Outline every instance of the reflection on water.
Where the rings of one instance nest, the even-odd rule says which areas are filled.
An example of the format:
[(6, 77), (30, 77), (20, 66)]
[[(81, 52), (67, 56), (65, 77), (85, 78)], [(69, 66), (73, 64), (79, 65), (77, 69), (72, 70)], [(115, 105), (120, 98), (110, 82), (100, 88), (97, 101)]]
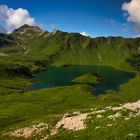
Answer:
[(92, 72), (96, 73), (105, 80), (104, 81), (104, 82), (99, 84), (93, 85), (92, 85), (96, 94), (99, 94), (107, 90), (111, 90), (118, 91), (120, 85), (127, 82), (134, 77), (135, 77), (135, 73), (127, 72), (120, 70), (114, 69), (113, 67), (103, 66), (67, 66), (69, 67), (64, 67), (58, 68), (54, 67), (44, 71), (37, 74), (34, 80), (37, 83), (28, 88), (31, 90), (34, 90), (43, 88), (47, 88), (64, 85), (68, 85), (72, 84), (71, 81), (77, 77), (87, 73)]

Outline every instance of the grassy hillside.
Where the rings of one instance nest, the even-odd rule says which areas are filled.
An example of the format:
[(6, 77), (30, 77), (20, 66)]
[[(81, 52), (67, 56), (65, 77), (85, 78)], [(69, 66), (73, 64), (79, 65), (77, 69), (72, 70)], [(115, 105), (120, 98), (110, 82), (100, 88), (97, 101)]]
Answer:
[(100, 38), (94, 38), (94, 39), (87, 37), (81, 36), (80, 34), (72, 33), (67, 33), (59, 31), (57, 31), (53, 33), (44, 33), (36, 38), (34, 38), (28, 43), (26, 47), (30, 50), (28, 54), (29, 55), (36, 55), (33, 57), (38, 57), (40, 58), (45, 57), (50, 60), (50, 64), (54, 66), (73, 65), (103, 65), (107, 65), (119, 67), (125, 65), (125, 59), (130, 57), (131, 54), (137, 52), (138, 50), (139, 43), (138, 39), (126, 39), (118, 37)]
[[(50, 33), (41, 31), (38, 27), (33, 27), (26, 25), (25, 25), (20, 28), (16, 30), (11, 34), (9, 35), (0, 35), (1, 37), (0, 43), (1, 42), (0, 52), (8, 56), (13, 57), (17, 57), (21, 59), (24, 57), (24, 58), (29, 60), (30, 59), (32, 60), (37, 59), (46, 63), (47, 64), (55, 66), (74, 65), (107, 65), (117, 67), (127, 67), (126, 59), (127, 59), (133, 54), (137, 53), (139, 50), (140, 43), (140, 39), (138, 38), (135, 39), (118, 37), (110, 37), (106, 38), (104, 37), (92, 38), (83, 36), (78, 33), (72, 33), (62, 32), (57, 30), (53, 32)], [(12, 40), (10, 44), (9, 43), (9, 37), (11, 40), (13, 37), (15, 41)], [(3, 43), (8, 47), (3, 47)], [(4, 57), (1, 53), (0, 57)], [(8, 39), (8, 42), (4, 42), (7, 41)]]
[[(121, 86), (121, 89), (119, 93), (114, 93), (110, 91), (105, 95), (103, 95), (97, 98), (91, 94), (91, 88), (85, 85), (78, 86), (78, 85), (74, 86), (62, 87), (27, 92), (23, 94), (16, 94), (4, 95), (0, 97), (1, 105), (0, 114), (2, 114), (0, 117), (0, 128), (1, 136), (5, 132), (30, 125), (33, 122), (43, 122), (50, 123), (51, 126), (54, 126), (59, 119), (66, 113), (71, 113), (75, 111), (86, 112), (93, 108), (101, 109), (107, 106), (116, 106), (120, 104), (120, 103), (137, 101), (139, 98), (139, 89), (140, 91), (139, 84), (140, 80), (139, 76), (126, 84)], [(133, 138), (139, 135), (139, 127), (138, 129), (139, 124), (138, 122), (139, 118), (138, 115), (135, 119), (131, 118), (129, 121), (125, 121), (121, 118), (115, 122), (115, 126), (107, 127), (106, 129), (104, 128), (97, 130), (94, 129), (98, 126), (103, 126), (114, 122), (107, 120), (97, 119), (92, 116), (93, 121), (89, 122), (87, 129), (75, 132), (67, 131), (62, 129), (59, 133), (60, 134), (53, 137), (50, 137), (50, 139), (67, 139), (67, 135), (71, 137), (72, 140), (78, 135), (78, 140), (83, 139), (83, 140), (87, 137), (91, 140), (94, 136), (97, 140), (97, 137), (107, 140), (110, 136), (113, 140), (114, 136), (118, 139), (124, 138), (126, 136), (132, 133), (134, 134)], [(8, 139), (12, 138), (7, 136), (0, 137), (3, 139)], [(38, 139), (42, 138), (43, 134), (41, 134), (35, 137), (39, 138)], [(35, 139), (34, 135), (27, 139)], [(96, 132), (96, 131), (99, 133), (92, 133), (89, 131)], [(112, 114), (111, 113), (104, 113), (107, 115)], [(17, 137), (12, 137), (15, 139), (20, 139)], [(104, 135), (100, 135), (103, 131)], [(47, 129), (45, 133), (49, 132)], [(128, 114), (122, 114), (125, 116)], [(118, 129), (115, 128), (116, 125)], [(126, 129), (126, 125), (128, 126)], [(130, 136), (127, 137), (131, 138)], [(123, 131), (123, 133), (120, 132)]]
[(99, 76), (98, 74), (94, 73), (88, 73), (86, 74), (85, 74), (75, 78), (75, 79), (72, 80), (73, 83), (80, 83), (78, 84), (83, 83), (96, 84), (97, 84), (103, 81), (104, 80), (100, 77)]
[[(104, 37), (92, 38), (83, 36), (78, 33), (70, 33), (58, 31), (48, 32), (44, 32), (37, 27), (33, 27), (25, 25), (8, 35), (0, 34), (0, 140), (9, 140), (11, 139), (16, 140), (23, 139), (31, 140), (35, 139), (40, 140), (84, 140), (98, 140), (119, 139), (117, 140), (130, 139), (139, 139), (140, 133), (138, 110), (125, 109), (127, 110), (108, 110), (109, 108), (118, 107), (126, 103), (137, 102), (140, 98), (139, 90), (140, 92), (140, 75), (138, 71), (140, 62), (139, 55), (140, 38), (131, 39), (133, 38), (111, 37), (106, 38)], [(85, 81), (90, 82), (96, 82), (99, 77), (92, 74), (86, 74), (73, 80), (78, 84), (72, 85), (62, 86), (32, 91), (28, 90), (28, 87), (33, 84), (33, 79), (37, 73), (50, 68), (51, 67), (67, 67), (70, 65), (108, 66), (126, 71), (134, 72), (136, 76), (127, 82), (122, 82), (118, 91), (108, 90), (97, 96), (93, 93), (93, 87), (86, 85)], [(86, 128), (75, 131), (65, 128), (64, 125), (59, 126), (57, 131), (55, 134), (57, 124), (67, 116), (67, 120), (70, 117), (78, 116), (77, 112), (81, 113), (78, 115), (85, 115), (91, 113), (88, 118), (82, 120), (86, 126)], [(118, 118), (109, 120), (108, 116), (122, 114)], [(23, 134), (26, 130), (28, 136)], [(73, 124), (79, 124), (80, 120)], [(95, 115), (92, 111), (97, 111)]]

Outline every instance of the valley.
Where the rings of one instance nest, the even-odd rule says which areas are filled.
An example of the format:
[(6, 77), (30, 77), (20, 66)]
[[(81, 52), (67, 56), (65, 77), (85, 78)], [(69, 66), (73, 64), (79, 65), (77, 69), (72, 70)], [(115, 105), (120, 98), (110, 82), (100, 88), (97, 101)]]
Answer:
[(25, 140), (23, 139), (31, 140), (35, 139), (40, 140), (85, 140), (102, 139), (100, 140), (117, 139), (139, 139), (140, 133), (139, 120), (140, 114), (140, 107), (139, 103), (140, 95), (140, 75), (139, 71), (140, 65), (139, 56), (140, 38), (106, 37), (91, 38), (83, 36), (78, 33), (70, 33), (54, 30), (53, 32), (43, 31), (38, 27), (25, 25), (13, 31), (11, 34), (0, 34), (0, 140), (6, 140), (10, 139)]

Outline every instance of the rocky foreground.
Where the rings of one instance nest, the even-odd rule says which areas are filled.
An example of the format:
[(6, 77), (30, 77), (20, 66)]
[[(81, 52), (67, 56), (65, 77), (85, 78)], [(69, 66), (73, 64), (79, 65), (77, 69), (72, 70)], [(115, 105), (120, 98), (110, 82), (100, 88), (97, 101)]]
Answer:
[[(31, 136), (41, 135), (42, 140), (46, 140), (52, 136), (56, 135), (59, 133), (59, 129), (62, 128), (71, 131), (78, 131), (83, 130), (88, 128), (88, 126), (86, 122), (91, 119), (91, 124), (93, 120), (92, 119), (93, 117), (99, 120), (105, 118), (111, 123), (106, 124), (106, 128), (108, 127), (112, 127), (119, 118), (123, 118), (125, 122), (126, 121), (130, 120), (140, 116), (140, 99), (139, 101), (131, 103), (120, 104), (119, 106), (113, 107), (111, 106), (105, 107), (101, 109), (91, 109), (87, 111), (83, 111), (83, 113), (79, 111), (80, 112), (74, 112), (70, 114), (64, 114), (61, 118), (55, 125), (56, 126), (51, 126), (51, 124), (45, 122), (39, 121), (41, 122), (33, 122), (28, 125), (28, 126), (21, 128), (17, 128), (13, 130), (9, 130), (9, 132), (3, 132), (3, 135), (6, 135), (10, 137), (24, 137), (25, 139), (28, 138), (33, 137)], [(102, 129), (102, 126), (98, 125), (94, 128), (95, 130)], [(132, 134), (127, 134), (130, 135), (134, 135)], [(43, 137), (42, 135), (43, 133)]]

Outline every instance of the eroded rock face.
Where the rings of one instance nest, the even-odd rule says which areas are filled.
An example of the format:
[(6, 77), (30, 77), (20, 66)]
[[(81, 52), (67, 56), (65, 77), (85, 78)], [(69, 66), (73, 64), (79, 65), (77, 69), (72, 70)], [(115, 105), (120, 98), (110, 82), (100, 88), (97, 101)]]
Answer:
[(29, 36), (29, 35), (33, 35), (33, 33), (41, 33), (42, 31), (39, 27), (35, 26), (23, 25), (23, 26), (17, 29), (12, 33), (17, 34), (24, 35), (22, 34), (26, 35), (25, 34)]
[(123, 105), (123, 108), (125, 108), (129, 110), (135, 111), (136, 110), (140, 110), (140, 99), (139, 101), (132, 103), (127, 103)]
[(51, 135), (54, 135), (58, 133), (58, 127), (59, 129), (62, 125), (63, 127), (63, 128), (74, 131), (82, 130), (86, 128), (86, 124), (84, 123), (88, 116), (88, 113), (83, 113), (85, 114), (80, 114), (75, 116), (69, 117), (64, 116), (56, 125), (54, 129), (51, 131)]
[(10, 34), (8, 35), (14, 37), (18, 43), (20, 47), (25, 45), (29, 41), (32, 39), (34, 39), (38, 37), (42, 32), (43, 34), (43, 32), (39, 27), (35, 26), (31, 26), (24, 24), (26, 25), (21, 26), (20, 28), (16, 29)]

